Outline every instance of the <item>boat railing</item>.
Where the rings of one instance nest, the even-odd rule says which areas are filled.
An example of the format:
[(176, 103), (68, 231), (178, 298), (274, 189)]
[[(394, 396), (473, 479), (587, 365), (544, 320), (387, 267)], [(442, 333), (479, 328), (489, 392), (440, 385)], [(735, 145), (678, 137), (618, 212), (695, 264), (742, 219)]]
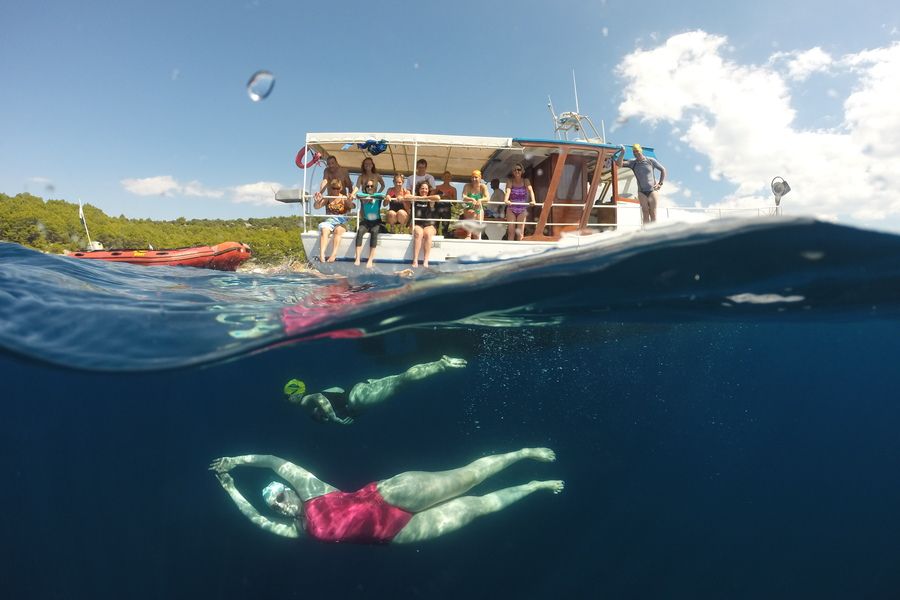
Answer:
[[(304, 231), (308, 231), (307, 219), (315, 219), (317, 224), (334, 215), (326, 214), (312, 214), (307, 212), (307, 201), (315, 200), (315, 194), (306, 193), (299, 196), (295, 201), (301, 204)], [(587, 228), (621, 228), (624, 226), (613, 220), (586, 223)], [(633, 208), (639, 211), (639, 206), (630, 207), (622, 204), (618, 205), (610, 203), (594, 205), (591, 209), (600, 209), (615, 210), (619, 208)], [(579, 221), (548, 221), (544, 225), (558, 227), (579, 227)], [(503, 223), (521, 225), (538, 225), (538, 221), (522, 221), (492, 220), (487, 222), (499, 224)], [(361, 202), (354, 211), (345, 215), (356, 222), (357, 226), (362, 217)], [(555, 202), (553, 207), (569, 207), (584, 208), (584, 203), (567, 203)], [(459, 218), (445, 218), (433, 216), (428, 220), (440, 223), (446, 222), (451, 223), (457, 222)], [(488, 206), (492, 205), (504, 208), (508, 205), (503, 201), (482, 201), (482, 205)], [(447, 200), (435, 201), (449, 204), (464, 204), (467, 200), (449, 199)], [(410, 217), (410, 225), (414, 227), (416, 218), (414, 209)], [(544, 207), (544, 202), (538, 202), (528, 206)], [(326, 200), (335, 199), (341, 196), (322, 196)], [(403, 199), (412, 202), (417, 197), (409, 196)], [(496, 216), (491, 219), (498, 219)]]

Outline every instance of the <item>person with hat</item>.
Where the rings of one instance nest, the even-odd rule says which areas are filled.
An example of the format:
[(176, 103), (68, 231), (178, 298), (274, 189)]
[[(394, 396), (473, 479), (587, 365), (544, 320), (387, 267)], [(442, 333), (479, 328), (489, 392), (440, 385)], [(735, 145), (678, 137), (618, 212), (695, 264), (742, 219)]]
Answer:
[(353, 386), (348, 393), (342, 387), (331, 387), (316, 393), (306, 394), (306, 384), (298, 379), (291, 379), (284, 387), (284, 392), (288, 397), (288, 401), (305, 409), (313, 419), (321, 423), (352, 424), (357, 416), (366, 409), (383, 402), (394, 395), (404, 384), (426, 378), (453, 368), (464, 368), (467, 364), (466, 359), (443, 356), (438, 361), (414, 365), (402, 373), (378, 379), (369, 379)]
[[(370, 483), (355, 492), (344, 492), (321, 480), (302, 467), (274, 455), (248, 455), (216, 458), (209, 467), (242, 514), (264, 531), (290, 538), (307, 537), (325, 543), (385, 544), (415, 543), (435, 538), (460, 529), (479, 517), (499, 511), (537, 491), (545, 490), (557, 495), (565, 489), (563, 480), (534, 481), (498, 490), (482, 496), (464, 495), (471, 489), (519, 461), (528, 460), (548, 463), (556, 460), (555, 452), (548, 448), (523, 448), (516, 451), (482, 457), (462, 467), (438, 472), (410, 471)], [(270, 509), (286, 519), (275, 520), (261, 514), (239, 491), (230, 472), (240, 466), (269, 469), (284, 480), (270, 482), (262, 491), (263, 500)]]
[[(632, 148), (634, 156), (634, 160), (624, 160), (625, 147), (621, 145), (617, 163), (619, 168), (624, 166), (632, 169), (638, 186), (638, 195), (642, 213), (642, 220), (644, 224), (656, 221), (656, 212), (658, 200), (656, 193), (663, 184), (666, 176), (666, 169), (654, 158), (644, 156), (641, 144), (634, 144)], [(654, 169), (660, 171), (660, 176), (658, 182), (655, 177)]]

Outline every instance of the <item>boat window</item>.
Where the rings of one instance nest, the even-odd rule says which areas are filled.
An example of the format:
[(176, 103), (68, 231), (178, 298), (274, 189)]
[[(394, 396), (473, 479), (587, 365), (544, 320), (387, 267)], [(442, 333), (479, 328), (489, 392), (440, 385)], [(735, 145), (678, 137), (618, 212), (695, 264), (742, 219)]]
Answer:
[(582, 201), (584, 197), (584, 179), (583, 175), (584, 165), (584, 158), (576, 155), (569, 155), (566, 160), (561, 177), (557, 194), (557, 198), (564, 198), (568, 200)]

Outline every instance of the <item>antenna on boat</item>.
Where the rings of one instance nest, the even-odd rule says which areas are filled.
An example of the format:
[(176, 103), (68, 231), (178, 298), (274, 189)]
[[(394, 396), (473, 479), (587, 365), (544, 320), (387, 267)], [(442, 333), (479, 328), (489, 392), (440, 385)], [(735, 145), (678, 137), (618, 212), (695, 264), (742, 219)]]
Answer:
[[(554, 123), (554, 127), (556, 127), (557, 121), (557, 116), (555, 112), (554, 108), (552, 104), (552, 100), (550, 96), (548, 94), (548, 104), (547, 106), (550, 112), (552, 119)], [(558, 130), (557, 133), (557, 137), (559, 137), (558, 134)]]
[(575, 76), (575, 69), (572, 70), (573, 86), (575, 99), (576, 109), (575, 113), (580, 115), (579, 99), (578, 101), (577, 83)]

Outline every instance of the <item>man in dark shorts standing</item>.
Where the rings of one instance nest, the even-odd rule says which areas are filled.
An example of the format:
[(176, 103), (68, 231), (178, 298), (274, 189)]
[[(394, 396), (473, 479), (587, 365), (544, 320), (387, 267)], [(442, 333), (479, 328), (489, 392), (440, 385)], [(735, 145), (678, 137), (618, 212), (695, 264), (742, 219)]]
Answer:
[[(642, 214), (642, 220), (644, 224), (656, 221), (656, 212), (658, 200), (656, 192), (660, 189), (666, 176), (666, 170), (656, 159), (644, 156), (642, 148), (639, 144), (632, 145), (634, 160), (624, 160), (625, 147), (621, 145), (621, 149), (617, 163), (619, 168), (624, 166), (632, 169), (638, 186), (638, 193)], [(660, 174), (659, 181), (655, 180), (654, 169), (659, 170)]]

